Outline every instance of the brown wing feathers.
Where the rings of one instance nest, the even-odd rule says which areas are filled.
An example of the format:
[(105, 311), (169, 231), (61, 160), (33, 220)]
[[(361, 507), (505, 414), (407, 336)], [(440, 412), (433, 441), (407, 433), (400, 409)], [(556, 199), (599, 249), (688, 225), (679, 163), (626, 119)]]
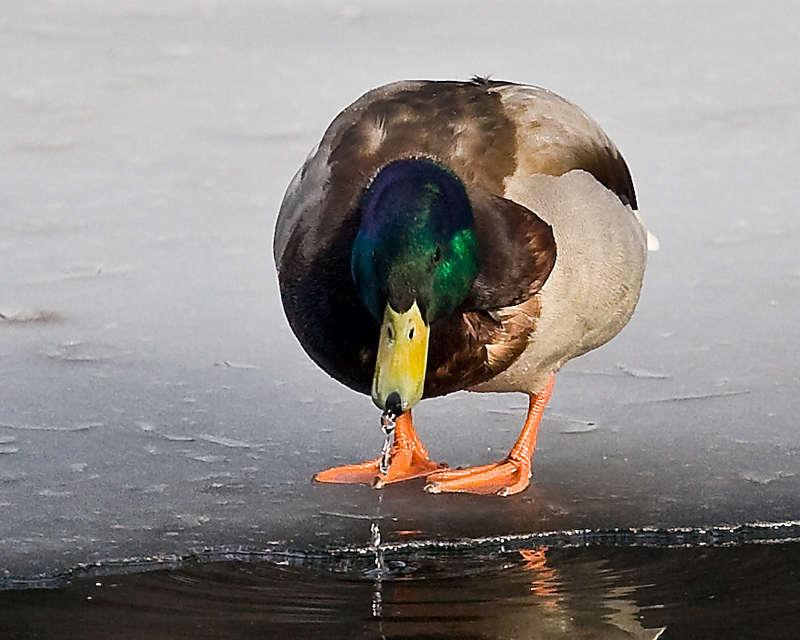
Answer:
[(489, 380), (512, 364), (526, 348), (540, 311), (539, 300), (535, 296), (548, 277), (555, 263), (556, 249), (552, 229), (536, 215), (514, 202), (476, 189), (470, 196), (473, 203), (479, 256), (479, 273), (471, 292), (461, 309), (431, 328), (429, 361), (425, 392), (427, 396), (441, 395)]

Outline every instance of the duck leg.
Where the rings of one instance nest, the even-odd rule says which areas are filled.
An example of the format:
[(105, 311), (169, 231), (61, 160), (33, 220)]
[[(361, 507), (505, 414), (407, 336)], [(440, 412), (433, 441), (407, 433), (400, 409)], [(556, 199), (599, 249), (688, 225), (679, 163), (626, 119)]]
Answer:
[(427, 451), (417, 434), (413, 425), (411, 410), (401, 414), (397, 419), (394, 435), (394, 442), (388, 454), (389, 463), (385, 473), (381, 472), (382, 457), (375, 460), (362, 463), (331, 468), (317, 474), (313, 477), (314, 482), (329, 483), (371, 484), (376, 488), (380, 488), (386, 484), (427, 476), (435, 472), (447, 469), (446, 465), (430, 461)]
[(531, 474), (531, 459), (535, 448), (538, 431), (544, 410), (552, 391), (555, 376), (551, 376), (546, 386), (537, 394), (531, 395), (528, 413), (524, 427), (516, 443), (506, 458), (502, 462), (459, 470), (452, 470), (437, 472), (430, 475), (425, 490), (430, 493), (457, 492), (480, 494), (494, 494), (504, 496), (516, 494), (527, 488)]

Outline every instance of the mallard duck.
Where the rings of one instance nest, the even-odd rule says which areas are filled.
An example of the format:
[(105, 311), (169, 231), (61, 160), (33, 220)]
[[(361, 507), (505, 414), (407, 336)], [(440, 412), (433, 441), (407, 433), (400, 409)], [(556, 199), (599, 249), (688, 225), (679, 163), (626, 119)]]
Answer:
[[(402, 81), (371, 90), (338, 115), (288, 187), (276, 222), (274, 253), (283, 305), (291, 328), (310, 357), (333, 378), (371, 399), (397, 425), (389, 454), (372, 461), (329, 469), (314, 476), (317, 482), (386, 484), (425, 476), (427, 491), (511, 495), (528, 487), (538, 427), (557, 372), (564, 363), (607, 342), (626, 325), (638, 301), (646, 260), (647, 234), (637, 214), (637, 202), (628, 166), (608, 136), (579, 107), (540, 87), (475, 78), (470, 81)], [(524, 429), (506, 459), (494, 464), (454, 471), (430, 459), (413, 426), (411, 410), (422, 399), (460, 391), (525, 393), (531, 398)]]

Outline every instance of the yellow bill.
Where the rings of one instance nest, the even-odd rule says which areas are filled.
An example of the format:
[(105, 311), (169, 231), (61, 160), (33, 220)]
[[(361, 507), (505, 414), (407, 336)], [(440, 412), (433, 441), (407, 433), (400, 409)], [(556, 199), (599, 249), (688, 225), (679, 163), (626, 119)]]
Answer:
[[(372, 397), (375, 404), (381, 409), (397, 410), (401, 413), (410, 409), (419, 402), (423, 394), (427, 362), (429, 335), (429, 328), (425, 323), (415, 301), (407, 312), (401, 313), (394, 311), (388, 303), (386, 306), (380, 336), (376, 365), (372, 388)], [(397, 397), (392, 398), (391, 407), (387, 407), (387, 401), (395, 392), (399, 397), (399, 407)]]

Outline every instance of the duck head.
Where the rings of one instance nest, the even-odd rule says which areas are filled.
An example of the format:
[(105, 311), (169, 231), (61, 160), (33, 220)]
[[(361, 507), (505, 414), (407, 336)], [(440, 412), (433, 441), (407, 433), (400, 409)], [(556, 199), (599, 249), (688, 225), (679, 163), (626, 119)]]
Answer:
[(410, 158), (394, 161), (381, 169), (365, 192), (361, 204), (361, 223), (352, 249), (351, 272), (360, 300), (382, 326), (372, 387), (372, 399), (378, 407), (395, 416), (412, 408), (422, 398), (426, 374), (430, 328), (433, 323), (449, 315), (464, 301), (477, 275), (477, 252), (471, 204), (463, 183), (453, 172), (435, 161), (422, 158)]

